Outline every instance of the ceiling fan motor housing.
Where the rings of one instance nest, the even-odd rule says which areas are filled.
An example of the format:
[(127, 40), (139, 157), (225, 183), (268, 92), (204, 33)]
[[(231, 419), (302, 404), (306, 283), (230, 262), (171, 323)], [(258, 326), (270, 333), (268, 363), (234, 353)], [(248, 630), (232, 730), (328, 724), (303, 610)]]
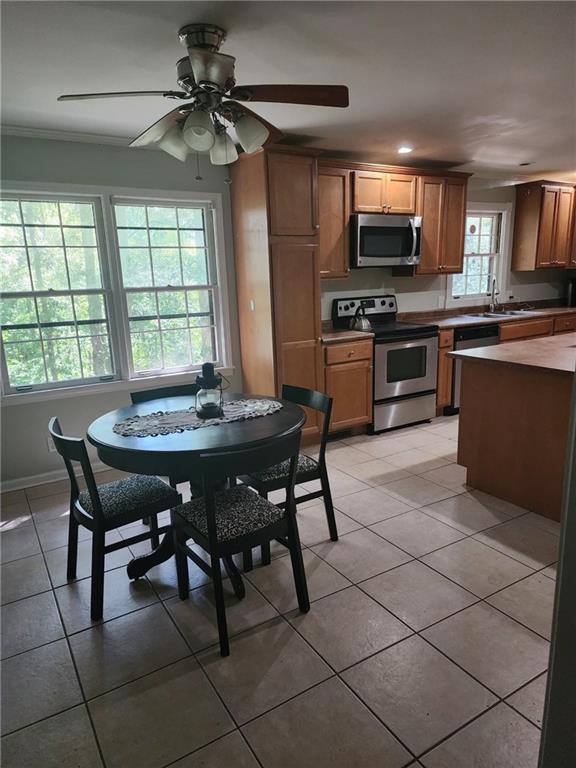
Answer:
[(193, 48), (199, 48), (213, 53), (218, 52), (222, 44), (226, 37), (226, 31), (218, 26), (207, 24), (192, 24), (184, 26), (180, 29), (178, 34), (180, 42), (188, 49)]

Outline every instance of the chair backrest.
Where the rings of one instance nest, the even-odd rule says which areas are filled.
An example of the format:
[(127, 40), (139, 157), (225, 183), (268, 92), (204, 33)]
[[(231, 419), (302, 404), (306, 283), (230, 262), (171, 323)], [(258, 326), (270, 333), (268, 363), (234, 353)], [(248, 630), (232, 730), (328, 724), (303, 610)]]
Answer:
[(199, 389), (198, 385), (194, 383), (149, 389), (135, 391), (130, 393), (132, 404), (145, 402), (156, 399), (180, 396), (195, 396)]
[(301, 435), (299, 431), (294, 433), (270, 439), (254, 447), (244, 448), (200, 455), (198, 469), (202, 479), (209, 535), (212, 545), (217, 542), (215, 519), (214, 494), (219, 484), (225, 478), (246, 475), (259, 471), (288, 460), (289, 464), (289, 471), (286, 477), (286, 508), (290, 514), (295, 514), (294, 489)]
[(322, 392), (301, 387), (284, 384), (282, 388), (282, 398), (294, 403), (323, 413), (323, 420), (319, 456), (319, 464), (323, 464), (325, 460), (325, 451), (329, 430), (333, 398)]
[[(93, 512), (91, 516), (97, 521), (103, 521), (102, 507), (85, 442), (82, 438), (64, 436), (58, 418), (52, 417), (49, 422), (48, 429), (57, 451), (63, 458), (70, 481), (71, 489), (71, 506), (77, 502), (80, 491), (72, 462), (80, 463), (82, 471), (91, 500)], [(84, 514), (88, 515), (85, 509)]]

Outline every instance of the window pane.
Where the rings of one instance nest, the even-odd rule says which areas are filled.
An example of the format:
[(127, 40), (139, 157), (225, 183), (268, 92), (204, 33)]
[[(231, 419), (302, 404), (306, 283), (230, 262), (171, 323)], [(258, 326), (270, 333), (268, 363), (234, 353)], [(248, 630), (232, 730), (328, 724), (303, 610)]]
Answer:
[(37, 320), (35, 307), (33, 298), (17, 298), (15, 299), (4, 299), (0, 302), (1, 318), (1, 322), (2, 326), (8, 326), (26, 324), (32, 323), (36, 326)]
[(74, 305), (77, 321), (100, 320), (105, 320), (106, 317), (104, 299), (102, 295), (96, 294), (90, 294), (86, 295), (78, 295), (74, 297)]
[(468, 254), (478, 253), (478, 237), (473, 235), (465, 235), (465, 245), (464, 252)]
[(64, 238), (65, 246), (95, 246), (96, 244), (95, 230), (92, 228), (63, 228)]
[(68, 338), (49, 340), (44, 341), (45, 356), (49, 379), (52, 381), (59, 381), (82, 378), (82, 371), (78, 346), (76, 339)]
[(491, 237), (487, 236), (481, 235), (479, 239), (479, 253), (492, 253), (492, 248)]
[(27, 291), (31, 290), (31, 282), (25, 248), (0, 248), (0, 289), (5, 292)]
[(192, 353), (192, 362), (197, 365), (207, 361), (214, 361), (216, 358), (216, 352), (214, 340), (214, 332), (212, 328), (195, 328), (190, 330)]
[(162, 247), (178, 247), (178, 232), (174, 229), (159, 229), (157, 230), (150, 230), (150, 242), (151, 246)]
[(148, 227), (164, 227), (173, 228), (177, 227), (177, 223), (176, 210), (171, 207), (147, 207), (148, 219)]
[(482, 217), (481, 222), (480, 234), (485, 235), (492, 236), (492, 230), (494, 221), (495, 220), (491, 217), (484, 216), (486, 217)]
[(146, 229), (118, 229), (118, 239), (120, 247), (148, 247), (148, 237)]
[(475, 256), (469, 256), (467, 259), (467, 274), (472, 275), (478, 275), (481, 271), (482, 261), (481, 257)]
[(182, 247), (204, 247), (205, 243), (204, 236), (204, 232), (200, 230), (180, 230), (180, 243)]
[(185, 284), (190, 285), (205, 285), (209, 282), (207, 266), (206, 251), (203, 249), (190, 249), (182, 248), (182, 256), (183, 278)]
[(68, 248), (66, 252), (67, 253), (70, 281), (72, 289), (90, 288), (90, 289), (102, 287), (102, 283), (97, 248)]
[(0, 224), (19, 224), (21, 221), (19, 206), (18, 201), (0, 200)]
[(26, 239), (29, 246), (58, 246), (62, 245), (62, 233), (59, 227), (48, 227), (34, 226), (34, 227), (25, 227), (26, 235)]
[(183, 208), (178, 208), (178, 225), (182, 228), (191, 228), (202, 229), (204, 228), (203, 213), (203, 209)]
[(156, 296), (154, 293), (129, 293), (127, 297), (128, 307), (128, 313), (130, 318), (135, 317), (152, 316), (156, 317), (157, 313)]
[(41, 291), (52, 289), (55, 290), (66, 290), (69, 288), (67, 275), (65, 258), (63, 249), (57, 248), (29, 248), (29, 254), (34, 290)]
[(466, 223), (466, 233), (474, 235), (474, 234), (478, 235), (480, 228), (480, 217), (476, 216), (467, 216)]
[(0, 246), (24, 246), (24, 237), (22, 228), (19, 226), (14, 226), (4, 225), (0, 227)]
[(71, 296), (58, 296), (56, 297), (41, 297), (37, 298), (38, 316), (41, 324), (50, 323), (57, 323), (73, 322), (74, 318), (72, 300)]
[(466, 294), (476, 294), (480, 292), (480, 276), (467, 276), (466, 281)]
[(92, 203), (74, 203), (60, 203), (60, 211), (62, 224), (70, 226), (94, 226), (94, 213)]
[(43, 225), (51, 225), (60, 226), (60, 221), (58, 207), (58, 202), (30, 201), (22, 201), (21, 205), (23, 220), (25, 224)]
[(185, 291), (171, 292), (163, 292), (158, 294), (158, 303), (159, 311), (161, 316), (170, 315), (186, 315), (186, 300)]
[(143, 206), (136, 206), (114, 205), (115, 210), (116, 222), (118, 227), (147, 227), (145, 207)]
[(129, 287), (143, 287), (152, 285), (152, 275), (150, 263), (150, 254), (148, 249), (126, 248), (121, 248), (120, 253), (122, 269), (122, 277), (124, 286)]
[(112, 360), (108, 335), (95, 335), (90, 337), (84, 337), (79, 339), (83, 372), (83, 378), (107, 375), (112, 374)]
[(138, 372), (149, 370), (154, 370), (162, 368), (162, 360), (159, 333), (131, 333), (131, 340), (134, 370)]
[(158, 249), (152, 248), (152, 255), (154, 274), (154, 285), (159, 286), (178, 285), (182, 284), (182, 278), (180, 262), (179, 250), (166, 248)]
[(188, 333), (187, 331), (183, 332), (181, 330), (169, 331), (164, 330), (162, 333), (162, 343), (164, 354), (164, 367), (182, 367), (190, 364), (190, 351)]
[(4, 344), (6, 364), (8, 371), (9, 379), (12, 386), (23, 386), (46, 382), (46, 375), (44, 367), (42, 345), (38, 342), (27, 342), (19, 344)]

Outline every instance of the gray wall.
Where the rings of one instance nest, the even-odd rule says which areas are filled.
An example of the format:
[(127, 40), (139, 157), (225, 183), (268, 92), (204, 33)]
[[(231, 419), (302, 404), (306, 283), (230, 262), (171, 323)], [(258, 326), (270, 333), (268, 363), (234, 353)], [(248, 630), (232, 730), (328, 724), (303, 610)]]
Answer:
[[(232, 363), (237, 367), (231, 377), (233, 391), (242, 391), (239, 347), (236, 292), (233, 256), (229, 186), (225, 183), (228, 173), (226, 168), (211, 166), (205, 158), (201, 158), (202, 181), (195, 181), (196, 166), (192, 159), (182, 163), (157, 150), (132, 150), (125, 147), (87, 143), (4, 136), (2, 140), (2, 187), (8, 188), (21, 182), (50, 183), (133, 188), (157, 191), (166, 190), (190, 192), (221, 193), (223, 198), (224, 227), (232, 341)], [(59, 415), (66, 431), (75, 435), (83, 435), (89, 423), (97, 416), (109, 410), (129, 403), (128, 390), (91, 395), (72, 396), (65, 398), (2, 407), (2, 482), (62, 469), (61, 459), (47, 448), (47, 422), (52, 415)]]

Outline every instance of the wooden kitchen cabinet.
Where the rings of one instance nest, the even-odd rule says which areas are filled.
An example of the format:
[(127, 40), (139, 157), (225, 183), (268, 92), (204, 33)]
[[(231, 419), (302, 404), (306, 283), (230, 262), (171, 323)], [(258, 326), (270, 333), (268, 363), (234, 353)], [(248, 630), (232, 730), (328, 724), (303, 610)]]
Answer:
[(439, 337), (438, 365), (437, 382), (437, 408), (441, 408), (448, 406), (452, 403), (453, 359), (447, 355), (453, 350), (454, 342), (454, 330), (439, 330)]
[(466, 190), (467, 184), (465, 179), (425, 176), (420, 178), (417, 214), (422, 217), (421, 238), (421, 259), (415, 273), (421, 275), (456, 273), (461, 272), (463, 268), (464, 233), (466, 213)]
[(325, 346), (325, 392), (333, 398), (330, 432), (335, 432), (370, 423), (372, 419), (373, 399), (373, 341), (358, 341)]
[(318, 171), (319, 253), (319, 268), (321, 278), (326, 279), (348, 277), (350, 270), (349, 224), (350, 210), (350, 171), (345, 169), (321, 166)]
[(514, 341), (523, 339), (538, 338), (536, 337), (551, 335), (554, 329), (554, 318), (548, 318), (534, 319), (522, 321), (501, 323), (499, 327), (499, 338), (500, 342)]
[(280, 236), (294, 236), (311, 237), (317, 235), (319, 230), (318, 211), (316, 158), (308, 155), (297, 155), (280, 152), (271, 152), (268, 156), (268, 179), (270, 226), (270, 234)]
[(532, 271), (543, 268), (564, 267), (569, 266), (571, 259), (572, 235), (574, 211), (574, 186), (552, 182), (538, 181), (516, 186), (516, 204), (514, 234), (512, 256), (512, 270), (521, 271)]
[(418, 175), (412, 174), (389, 173), (373, 171), (353, 171), (353, 207), (355, 212), (374, 213), (410, 214), (415, 213)]
[(562, 333), (571, 332), (576, 331), (576, 314), (572, 315), (563, 315), (554, 319), (554, 323), (553, 330), (554, 335)]

